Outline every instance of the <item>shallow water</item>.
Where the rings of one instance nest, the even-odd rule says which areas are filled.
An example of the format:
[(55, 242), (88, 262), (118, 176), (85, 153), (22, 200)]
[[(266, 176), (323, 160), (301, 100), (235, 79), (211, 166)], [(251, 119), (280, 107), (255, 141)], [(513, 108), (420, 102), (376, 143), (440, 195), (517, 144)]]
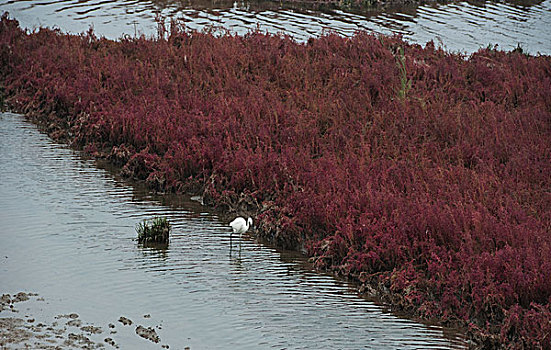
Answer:
[[(466, 344), (463, 335), (440, 327), (428, 326), (394, 316), (375, 304), (360, 298), (345, 284), (308, 268), (303, 259), (279, 252), (245, 237), (242, 241), (241, 256), (234, 249), (230, 254), (229, 227), (216, 215), (194, 202), (177, 197), (156, 197), (127, 184), (65, 146), (54, 143), (19, 115), (4, 112), (0, 117), (0, 268), (1, 293), (36, 292), (44, 301), (26, 311), (39, 319), (61, 314), (76, 313), (83, 319), (106, 330), (107, 323), (116, 323), (121, 315), (145, 325), (155, 325), (162, 343), (156, 344), (140, 338), (131, 331), (109, 335), (123, 348), (160, 348), (160, 344), (169, 344), (171, 349), (181, 349), (186, 346), (196, 349), (358, 349), (362, 348), (395, 349), (464, 348)], [(167, 216), (174, 225), (169, 249), (164, 250), (148, 249), (137, 246), (134, 224), (153, 215)]]
[(152, 35), (156, 33), (155, 14), (180, 18), (192, 29), (202, 29), (213, 26), (226, 28), (232, 32), (243, 34), (258, 27), (264, 31), (289, 34), (301, 41), (318, 36), (325, 31), (332, 31), (348, 36), (359, 30), (365, 30), (388, 34), (393, 33), (402, 34), (406, 40), (424, 44), (431, 39), (452, 51), (472, 52), (489, 45), (498, 44), (500, 48), (510, 50), (520, 45), (526, 52), (551, 54), (551, 0), (530, 0), (506, 2), (497, 1), (463, 2), (406, 7), (388, 12), (364, 12), (359, 14), (343, 10), (323, 11), (312, 11), (296, 5), (282, 5), (278, 2), (257, 2), (218, 0), (157, 1), (123, 0), (67, 0), (63, 1), (47, 0), (0, 0), (0, 11), (8, 11), (26, 28), (35, 28), (41, 25), (60, 28), (64, 31), (82, 33), (92, 26), (98, 34), (114, 39), (126, 34), (132, 36), (141, 34)]

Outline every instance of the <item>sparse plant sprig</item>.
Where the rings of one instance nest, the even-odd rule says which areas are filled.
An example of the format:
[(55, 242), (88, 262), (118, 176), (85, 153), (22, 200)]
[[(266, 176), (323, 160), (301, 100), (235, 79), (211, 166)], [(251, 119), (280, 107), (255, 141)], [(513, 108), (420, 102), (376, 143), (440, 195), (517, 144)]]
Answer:
[(412, 80), (407, 78), (406, 61), (405, 55), (403, 47), (399, 46), (398, 49), (398, 54), (396, 57), (396, 62), (399, 69), (400, 87), (398, 91), (398, 96), (403, 102), (406, 98), (408, 93), (411, 88), (412, 84)]

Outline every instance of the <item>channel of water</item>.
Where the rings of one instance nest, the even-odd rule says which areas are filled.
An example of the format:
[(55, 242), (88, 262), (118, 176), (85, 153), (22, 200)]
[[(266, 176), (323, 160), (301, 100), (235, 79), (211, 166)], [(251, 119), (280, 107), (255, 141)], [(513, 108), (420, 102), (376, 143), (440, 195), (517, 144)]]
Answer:
[[(198, 203), (182, 197), (156, 196), (136, 186), (132, 186), (65, 145), (55, 143), (20, 115), (2, 112), (0, 120), (0, 293), (16, 294), (21, 291), (38, 293), (40, 301), (23, 303), (21, 313), (0, 312), (0, 317), (27, 317), (40, 322), (61, 322), (58, 316), (75, 313), (89, 324), (101, 328), (103, 333), (89, 336), (100, 343), (109, 335), (122, 349), (159, 349), (161, 345), (170, 345), (170, 349), (278, 349), (459, 349), (466, 347), (465, 338), (459, 332), (398, 317), (375, 303), (361, 298), (345, 283), (312, 270), (302, 257), (282, 252), (257, 242), (249, 236), (243, 238), (241, 253), (230, 249), (229, 228), (224, 220)], [(169, 248), (160, 250), (140, 247), (136, 241), (135, 224), (154, 215), (167, 216), (174, 226)], [(138, 325), (154, 328), (161, 339), (159, 345), (136, 336), (134, 328)], [(134, 320), (134, 325), (125, 327), (118, 321), (121, 316)]]
[(452, 51), (472, 53), (482, 47), (498, 45), (501, 49), (511, 50), (520, 45), (526, 52), (551, 55), (551, 0), (471, 1), (461, 1), (395, 8), (388, 11), (362, 11), (336, 10), (318, 11), (294, 3), (262, 1), (196, 0), (159, 0), (155, 1), (131, 0), (40, 0), (0, 0), (0, 11), (9, 11), (23, 26), (31, 29), (41, 26), (56, 27), (72, 33), (82, 33), (92, 26), (97, 34), (116, 39), (126, 34), (132, 36), (143, 33), (149, 36), (156, 34), (157, 25), (155, 21), (156, 15), (181, 19), (190, 28), (200, 30), (211, 27), (224, 28), (233, 33), (244, 34), (259, 27), (261, 31), (289, 34), (300, 42), (330, 31), (346, 36), (353, 35), (358, 29), (387, 34), (401, 34), (408, 41), (424, 44), (430, 40)]

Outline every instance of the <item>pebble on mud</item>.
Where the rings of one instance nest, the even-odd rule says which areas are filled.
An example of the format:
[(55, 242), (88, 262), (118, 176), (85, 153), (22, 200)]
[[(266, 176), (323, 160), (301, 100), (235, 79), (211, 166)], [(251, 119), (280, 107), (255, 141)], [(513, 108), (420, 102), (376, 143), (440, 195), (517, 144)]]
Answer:
[(76, 327), (80, 327), (82, 323), (80, 320), (76, 319), (72, 319), (66, 323), (67, 326)]
[(123, 316), (121, 316), (118, 321), (122, 323), (122, 324), (126, 326), (128, 325), (132, 325), (133, 322), (130, 319)]
[(9, 294), (3, 294), (0, 298), (0, 303), (3, 305), (9, 304), (11, 303), (11, 299)]
[(8, 308), (13, 312), (18, 312), (14, 307), (13, 303), (14, 304), (18, 302), (21, 302), (29, 300), (31, 296), (36, 296), (39, 294), (20, 292), (18, 293), (12, 297), (8, 294), (3, 294), (0, 298), (0, 312)]
[(20, 302), (29, 300), (29, 296), (32, 296), (32, 294), (28, 294), (24, 292), (20, 292), (16, 294), (12, 300), (12, 303)]
[(106, 338), (105, 337), (104, 342), (114, 347), (119, 348), (118, 346), (112, 338)]
[(79, 315), (75, 313), (70, 313), (72, 314), (61, 314), (56, 316), (55, 319), (67, 318), (74, 319), (78, 319), (79, 317)]
[(69, 333), (67, 337), (67, 339), (64, 343), (64, 345), (71, 346), (75, 346), (76, 344), (80, 344), (85, 346), (85, 348), (92, 348), (94, 345), (93, 341), (92, 341), (87, 337), (81, 334)]
[(157, 334), (154, 329), (150, 327), (148, 328), (142, 327), (144, 326), (139, 325), (136, 329), (136, 334), (137, 334), (141, 337), (149, 340), (156, 343), (159, 343), (160, 339), (160, 338)]
[(103, 332), (103, 330), (99, 327), (97, 327), (90, 325), (86, 326), (79, 328), (83, 331), (87, 332), (91, 334), (99, 334)]

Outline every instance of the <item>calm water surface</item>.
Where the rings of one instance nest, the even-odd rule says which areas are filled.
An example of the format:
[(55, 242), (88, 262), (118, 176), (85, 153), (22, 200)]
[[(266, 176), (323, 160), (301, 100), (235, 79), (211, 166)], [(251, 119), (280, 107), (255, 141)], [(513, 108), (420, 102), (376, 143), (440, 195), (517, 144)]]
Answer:
[[(195, 202), (180, 200), (166, 202), (131, 187), (63, 145), (56, 144), (19, 115), (2, 113), (0, 120), (0, 293), (36, 292), (45, 300), (35, 312), (50, 315), (74, 312), (93, 324), (117, 323), (120, 316), (157, 325), (163, 343), (156, 344), (137, 337), (133, 332), (110, 335), (122, 348), (159, 349), (161, 344), (169, 344), (171, 349), (249, 349), (437, 349), (464, 348), (466, 343), (461, 335), (439, 327), (427, 326), (394, 316), (371, 302), (361, 299), (344, 284), (308, 269), (302, 259), (283, 255), (248, 238), (243, 238), (241, 256), (234, 251), (230, 256), (229, 226)], [(168, 216), (174, 225), (169, 249), (161, 250), (140, 248), (135, 242), (134, 224), (153, 215)]]
[(218, 0), (165, 0), (161, 1), (123, 0), (39, 0), (0, 0), (0, 10), (10, 12), (24, 27), (33, 28), (40, 26), (57, 27), (65, 31), (80, 33), (92, 26), (97, 33), (115, 39), (125, 34), (132, 35), (143, 33), (150, 36), (156, 33), (155, 14), (180, 18), (191, 28), (202, 29), (212, 26), (226, 28), (232, 32), (242, 34), (258, 27), (264, 31), (289, 34), (301, 41), (318, 36), (325, 31), (334, 31), (347, 37), (358, 30), (366, 30), (384, 34), (395, 33), (402, 34), (407, 40), (423, 44), (432, 39), (452, 51), (472, 52), (491, 44), (498, 44), (500, 48), (510, 50), (520, 45), (525, 51), (535, 54), (551, 54), (551, 0), (514, 0), (510, 2), (497, 1), (463, 2), (435, 5), (414, 6), (385, 13), (375, 12), (354, 13), (342, 10), (321, 12), (304, 9), (297, 6), (281, 5), (277, 2), (257, 2)]

